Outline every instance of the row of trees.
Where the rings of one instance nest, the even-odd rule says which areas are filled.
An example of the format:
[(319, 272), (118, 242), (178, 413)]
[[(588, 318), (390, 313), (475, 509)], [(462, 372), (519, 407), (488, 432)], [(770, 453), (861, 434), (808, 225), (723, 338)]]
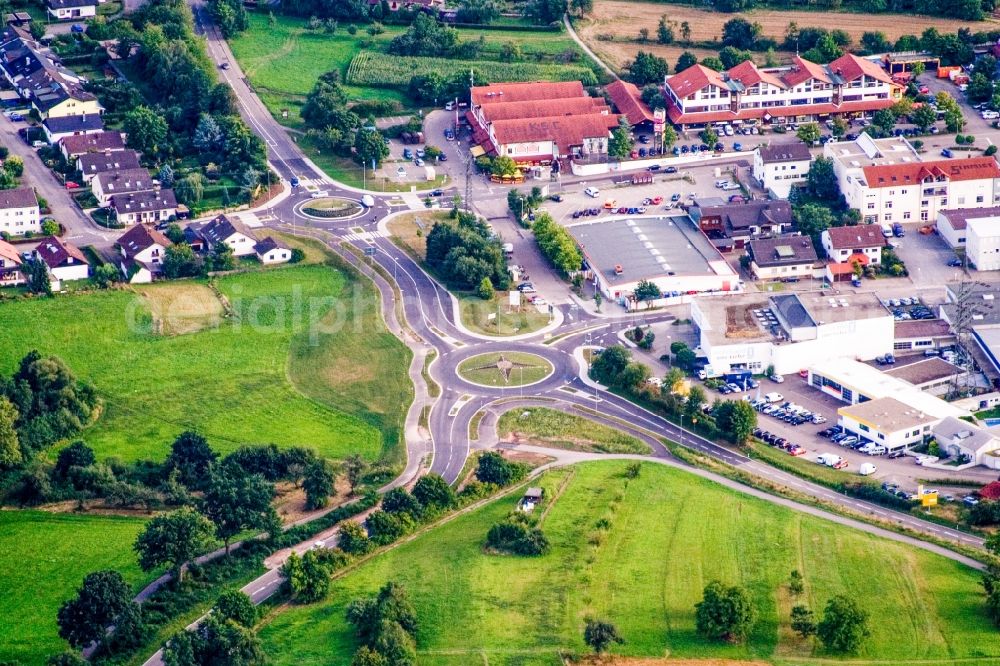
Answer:
[(565, 227), (555, 222), (553, 218), (546, 212), (541, 212), (537, 216), (532, 228), (537, 243), (539, 248), (557, 270), (565, 274), (580, 270), (582, 263), (582, 256), (574, 240)]
[(506, 290), (509, 286), (509, 279), (500, 239), (493, 235), (489, 227), (474, 214), (456, 210), (456, 221), (437, 221), (427, 236), (425, 260), (445, 282), (458, 289), (475, 289), (481, 286), (484, 279), (488, 279), (494, 289)]
[[(815, 6), (832, 10), (849, 9), (870, 14), (890, 12), (923, 14), (975, 21), (980, 20), (995, 8), (994, 0), (826, 0)], [(799, 6), (792, 0), (712, 0), (712, 6), (719, 11), (728, 12), (741, 12), (750, 10), (756, 7), (789, 8)]]

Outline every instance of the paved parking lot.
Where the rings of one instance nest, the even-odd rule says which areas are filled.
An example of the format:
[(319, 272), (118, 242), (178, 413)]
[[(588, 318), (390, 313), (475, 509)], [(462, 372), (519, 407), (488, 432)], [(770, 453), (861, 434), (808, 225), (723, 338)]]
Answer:
[(918, 232), (919, 224), (906, 225), (906, 237), (893, 239), (898, 246), (896, 252), (906, 265), (913, 283), (921, 287), (933, 285), (939, 286), (962, 279), (963, 275), (962, 269), (946, 266), (949, 260), (955, 258), (955, 254), (938, 234), (923, 235)]

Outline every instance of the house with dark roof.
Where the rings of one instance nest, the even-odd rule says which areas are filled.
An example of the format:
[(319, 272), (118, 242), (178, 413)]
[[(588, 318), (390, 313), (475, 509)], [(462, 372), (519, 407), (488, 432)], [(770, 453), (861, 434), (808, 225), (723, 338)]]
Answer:
[(761, 69), (751, 61), (745, 61), (724, 72), (717, 72), (699, 63), (665, 79), (664, 92), (668, 105), (667, 114), (672, 122), (684, 129), (721, 123), (770, 125), (812, 121), (836, 116), (853, 117), (868, 117), (878, 110), (890, 107), (902, 94), (902, 86), (896, 84), (877, 62), (848, 53), (826, 65), (817, 64), (796, 56), (790, 66)]
[(33, 252), (33, 260), (39, 260), (44, 263), (50, 276), (51, 285), (54, 290), (60, 290), (61, 281), (87, 279), (89, 275), (89, 265), (85, 256), (79, 248), (54, 236), (43, 239)]
[(689, 208), (688, 213), (691, 218), (708, 237), (716, 247), (722, 251), (730, 251), (734, 249), (743, 249), (751, 239), (778, 235), (790, 232), (794, 226), (790, 205), (787, 201), (773, 200), (754, 200), (744, 203), (726, 203), (719, 205), (696, 205)]
[(162, 270), (162, 265), (166, 250), (172, 243), (164, 234), (156, 230), (153, 226), (144, 224), (137, 224), (122, 235), (115, 243), (121, 255), (119, 266), (124, 278), (131, 283), (150, 283)]
[(79, 155), (76, 159), (76, 168), (80, 172), (83, 182), (88, 183), (98, 174), (107, 172), (141, 168), (138, 153), (132, 150), (122, 150), (120, 151), (92, 152)]
[(750, 271), (757, 280), (779, 280), (783, 281), (814, 277), (815, 269), (819, 264), (818, 256), (811, 239), (807, 236), (795, 235), (752, 239), (747, 245), (747, 252), (750, 259)]
[(822, 245), (828, 259), (827, 272), (832, 281), (845, 281), (853, 279), (856, 264), (863, 267), (880, 265), (881, 261), (881, 252), (887, 243), (880, 226), (876, 224), (834, 227), (823, 231), (821, 235)]
[(29, 187), (19, 187), (11, 190), (0, 190), (0, 232), (5, 232), (11, 236), (22, 235), (29, 232), (34, 233), (41, 233), (41, 225), (39, 205), (33, 188)]
[(25, 279), (22, 269), (23, 260), (17, 249), (12, 245), (6, 241), (0, 240), (0, 286), (12, 286), (25, 283)]
[(49, 15), (55, 20), (66, 21), (83, 19), (96, 16), (97, 0), (47, 0), (47, 10)]
[(89, 153), (102, 153), (123, 151), (127, 149), (121, 132), (105, 131), (92, 134), (69, 136), (62, 139), (59, 143), (60, 150), (67, 161), (72, 162), (82, 155)]
[(291, 249), (283, 243), (276, 240), (269, 235), (259, 242), (254, 246), (254, 250), (258, 258), (263, 264), (286, 263), (291, 259)]
[(199, 230), (199, 234), (206, 242), (209, 249), (220, 243), (224, 243), (232, 248), (234, 256), (244, 256), (255, 254), (256, 237), (252, 230), (244, 224), (236, 217), (229, 217), (223, 214), (214, 218)]
[(104, 207), (109, 205), (111, 196), (144, 191), (150, 191), (156, 189), (153, 179), (145, 169), (139, 168), (104, 172), (96, 175), (91, 182), (91, 189), (100, 206)]
[(167, 221), (176, 216), (178, 204), (173, 189), (163, 189), (159, 190), (151, 190), (112, 195), (110, 199), (110, 207), (113, 212), (118, 223), (128, 225), (149, 223), (156, 224)]
[(89, 115), (83, 115), (49, 117), (41, 124), (49, 145), (55, 144), (62, 139), (70, 136), (94, 134), (103, 132), (104, 126), (101, 116), (93, 114)]
[(802, 142), (761, 145), (754, 152), (754, 160), (752, 168), (752, 175), (759, 185), (777, 198), (788, 199), (792, 186), (806, 181), (812, 158), (809, 148)]

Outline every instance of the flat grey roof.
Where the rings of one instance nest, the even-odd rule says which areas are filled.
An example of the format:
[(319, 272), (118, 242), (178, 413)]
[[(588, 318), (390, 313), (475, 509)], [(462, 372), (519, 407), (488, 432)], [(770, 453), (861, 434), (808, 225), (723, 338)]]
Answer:
[[(647, 216), (614, 218), (568, 226), (568, 230), (582, 250), (592, 269), (600, 273), (607, 284), (615, 286), (667, 275), (736, 275), (710, 242), (686, 216)], [(622, 275), (615, 275), (615, 265), (622, 265)]]

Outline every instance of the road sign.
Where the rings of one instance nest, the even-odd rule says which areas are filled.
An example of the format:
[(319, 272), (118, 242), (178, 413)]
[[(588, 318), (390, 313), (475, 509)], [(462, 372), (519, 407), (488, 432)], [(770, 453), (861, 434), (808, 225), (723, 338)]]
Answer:
[(514, 307), (519, 307), (521, 303), (521, 292), (517, 290), (513, 290), (509, 292), (509, 306)]
[(377, 247), (372, 246), (370, 247), (364, 247), (364, 255), (370, 257), (374, 257), (377, 252)]

